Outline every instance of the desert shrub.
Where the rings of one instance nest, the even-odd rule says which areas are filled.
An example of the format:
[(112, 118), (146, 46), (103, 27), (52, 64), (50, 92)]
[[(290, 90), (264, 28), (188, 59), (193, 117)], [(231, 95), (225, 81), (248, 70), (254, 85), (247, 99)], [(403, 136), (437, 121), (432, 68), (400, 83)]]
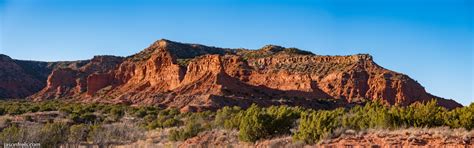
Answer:
[(196, 136), (201, 132), (205, 130), (210, 127), (210, 123), (206, 119), (206, 117), (204, 117), (206, 113), (189, 113), (187, 117), (184, 127), (179, 129), (174, 129), (170, 130), (169, 136), (169, 140), (174, 141), (182, 141), (192, 137)]
[(28, 112), (36, 112), (40, 111), (40, 107), (36, 106), (37, 105), (32, 105), (32, 106), (28, 108)]
[(145, 113), (147, 113), (145, 109), (141, 108), (134, 111), (134, 116), (141, 118), (142, 118), (148, 114)]
[(453, 128), (464, 128), (468, 130), (470, 130), (474, 128), (474, 103), (471, 103), (469, 106), (461, 108), (457, 108), (448, 112), (445, 113), (444, 120), (445, 124)]
[(68, 117), (76, 123), (82, 123), (89, 124), (93, 124), (102, 122), (102, 118), (92, 113), (82, 113), (84, 114), (76, 113), (70, 113)]
[(204, 130), (208, 130), (213, 128), (213, 126), (212, 122), (214, 119), (216, 114), (214, 113), (216, 112), (207, 111), (203, 111), (205, 112), (192, 113), (191, 116), (189, 116), (187, 120), (192, 120), (190, 121), (199, 123)]
[(159, 115), (157, 119), (150, 122), (149, 123), (147, 126), (147, 129), (152, 130), (152, 129), (161, 128), (166, 128), (173, 127), (177, 126), (181, 124), (181, 121), (175, 117), (171, 118), (164, 117)]
[(72, 120), (73, 122), (78, 123), (82, 122), (79, 114), (75, 113), (71, 113), (73, 114), (69, 114), (68, 117), (68, 118)]
[(143, 117), (144, 121), (148, 123), (153, 121), (157, 119), (157, 116), (156, 115), (148, 114), (150, 115), (145, 115), (147, 116)]
[(101, 122), (102, 119), (96, 115), (92, 113), (84, 113), (86, 114), (82, 114), (80, 117), (82, 121), (82, 123), (87, 123), (91, 124), (92, 123), (96, 123)]
[(151, 122), (147, 125), (146, 126), (148, 130), (153, 130), (154, 129), (163, 127), (162, 122), (161, 120), (155, 120)]
[(132, 124), (133, 125), (121, 123), (115, 123), (113, 124), (99, 125), (95, 125), (91, 126), (91, 129), (88, 135), (88, 141), (101, 146), (107, 146), (113, 144), (120, 144), (133, 142), (143, 137), (143, 130)]
[(177, 126), (180, 122), (180, 121), (174, 118), (170, 118), (170, 119), (165, 120), (162, 125), (164, 128), (168, 127), (172, 127)]
[(63, 143), (67, 141), (68, 140), (67, 135), (68, 137), (69, 128), (67, 124), (63, 123), (47, 123), (42, 127), (40, 131), (41, 135), (42, 139), (41, 137), (40, 143), (44, 146), (51, 147), (55, 147), (59, 146), (60, 143)]
[(109, 113), (108, 113), (111, 118), (116, 121), (123, 117), (125, 114), (125, 108), (117, 106), (115, 106), (111, 109), (110, 109)]
[[(231, 125), (232, 123), (233, 122), (228, 120), (230, 120), (236, 116), (241, 112), (241, 108), (237, 106), (231, 107), (226, 106), (226, 107), (223, 108), (218, 110), (216, 114), (215, 118), (213, 122), (214, 126), (219, 128), (228, 128), (226, 129), (238, 128), (238, 121), (237, 123), (236, 121), (237, 125)], [(225, 122), (232, 122), (227, 124), (229, 124), (228, 127), (225, 126)]]
[(158, 113), (158, 115), (168, 117), (172, 117), (176, 116), (180, 114), (179, 110), (175, 108), (171, 108), (169, 109), (163, 110)]
[(90, 128), (90, 133), (89, 131), (87, 139), (90, 143), (91, 142), (95, 144), (104, 145), (109, 141), (106, 139), (110, 138), (104, 133), (106, 133), (106, 129), (101, 125), (92, 125)]
[(50, 101), (51, 102), (47, 102), (41, 103), (37, 111), (54, 111), (59, 109), (57, 107), (59, 106), (58, 103), (59, 102), (54, 102)]
[(21, 128), (16, 125), (13, 125), (4, 129), (3, 130), (0, 134), (0, 142), (8, 143), (12, 143), (21, 142), (24, 136), (23, 136), (24, 134)]
[(180, 129), (174, 129), (170, 130), (169, 135), (169, 140), (174, 141), (183, 141), (189, 138), (193, 137), (197, 135), (202, 131), (204, 130), (199, 123), (190, 122), (186, 124), (184, 128)]
[[(144, 117), (144, 121), (149, 124), (146, 125), (147, 129), (165, 128), (178, 126), (182, 124), (182, 121), (180, 120), (184, 115), (180, 113), (177, 109), (171, 108), (173, 109), (160, 110), (162, 111), (157, 112), (157, 115), (153, 114), (147, 115)], [(188, 113), (188, 116), (192, 115), (193, 116), (197, 116), (203, 113)]]
[(254, 142), (258, 140), (263, 138), (267, 138), (271, 135), (270, 126), (267, 126), (272, 124), (271, 116), (267, 114), (260, 108), (254, 104), (244, 112), (243, 113), (240, 121), (239, 128), (239, 139), (243, 141), (250, 142)]
[(60, 112), (62, 112), (68, 114), (72, 113), (73, 110), (72, 107), (71, 107), (67, 105), (63, 105), (65, 106), (61, 106), (58, 110)]
[(87, 137), (90, 130), (90, 126), (85, 124), (75, 124), (77, 125), (72, 125), (69, 130), (69, 134), (68, 139), (69, 142), (74, 143), (76, 144), (87, 140)]
[(187, 67), (187, 66), (190, 62), (192, 59), (193, 58), (189, 58), (187, 59), (177, 59), (177, 64), (181, 66)]
[(444, 125), (444, 121), (443, 117), (445, 112), (448, 112), (445, 108), (438, 106), (436, 100), (433, 100), (426, 103), (415, 103), (407, 107), (393, 107), (390, 109), (390, 113), (393, 119), (393, 124), (398, 127), (431, 127), (440, 126)]
[(343, 109), (338, 109), (330, 111), (313, 111), (303, 112), (301, 115), (300, 121), (297, 132), (293, 135), (293, 139), (303, 141), (307, 143), (313, 143), (323, 138), (330, 133), (336, 128), (341, 127), (340, 118), (344, 111)]
[(7, 127), (3, 129), (0, 133), (0, 144), (7, 143), (13, 143), (22, 142), (20, 143), (27, 142), (33, 142), (37, 143), (41, 141), (41, 138), (43, 138), (42, 133), (40, 133), (42, 126), (37, 125), (23, 126), (19, 126), (15, 124), (12, 125)]
[(369, 102), (364, 106), (356, 106), (352, 108), (343, 115), (341, 120), (343, 127), (351, 129), (359, 130), (363, 129), (372, 128), (390, 128), (392, 125), (392, 118), (387, 107), (385, 107), (382, 103), (378, 102)]
[(40, 103), (35, 103), (23, 101), (0, 101), (0, 111), (4, 112), (2, 114), (18, 115), (29, 112), (37, 112), (39, 109)]
[(265, 109), (267, 114), (271, 117), (271, 123), (268, 125), (266, 125), (268, 129), (267, 129), (270, 133), (272, 136), (276, 136), (280, 135), (289, 134), (291, 133), (290, 129), (294, 127), (297, 119), (299, 118), (302, 111), (302, 109), (300, 108), (292, 108), (285, 106), (273, 106)]
[(239, 129), (240, 123), (243, 115), (243, 111), (239, 111), (239, 112), (231, 116), (230, 119), (228, 119), (224, 120), (224, 128), (227, 129)]
[(5, 107), (5, 111), (6, 109), (7, 114), (14, 115), (19, 115), (27, 112), (26, 107), (23, 105), (17, 102), (14, 102), (14, 103), (6, 105)]
[(156, 116), (160, 112), (159, 108), (150, 106), (146, 106), (148, 107), (144, 107), (134, 108), (130, 110), (130, 111), (132, 115), (139, 118), (143, 118), (148, 115)]
[(227, 129), (239, 129), (239, 138), (243, 141), (254, 142), (260, 139), (269, 138), (281, 135), (291, 134), (290, 129), (294, 127), (297, 119), (298, 119), (302, 110), (301, 108), (295, 108), (284, 106), (275, 106), (267, 108), (261, 108), (256, 105), (252, 105), (251, 107), (243, 111), (242, 111), (237, 107), (233, 108), (227, 107), (222, 109), (218, 111), (215, 118), (214, 123), (218, 127), (223, 127)]
[[(78, 125), (74, 125), (63, 133), (67, 125), (56, 125), (60, 123), (49, 123), (43, 126), (30, 127), (18, 126), (10, 124), (3, 124), (4, 129), (0, 133), (0, 141), (20, 142), (25, 140), (43, 142), (54, 146), (67, 140), (72, 143), (85, 141), (85, 135), (90, 142), (105, 145), (124, 141), (123, 135), (129, 134), (134, 135), (142, 128), (113, 124), (89, 126), (84, 124), (104, 124), (104, 118), (111, 123), (118, 121), (124, 116), (132, 116), (142, 118), (136, 123), (148, 129), (179, 127), (171, 131), (168, 139), (177, 141), (187, 139), (196, 135), (200, 132), (213, 128), (221, 128), (239, 130), (239, 138), (243, 141), (253, 142), (262, 139), (283, 135), (293, 134), (294, 139), (312, 143), (334, 132), (335, 128), (362, 130), (370, 128), (430, 127), (447, 126), (454, 128), (464, 128), (471, 131), (474, 127), (474, 103), (466, 107), (450, 110), (437, 106), (437, 102), (433, 100), (425, 103), (416, 103), (406, 107), (398, 106), (386, 106), (378, 102), (368, 102), (364, 105), (350, 108), (327, 111), (322, 110), (317, 111), (295, 107), (275, 106), (264, 108), (253, 105), (244, 111), (239, 107), (225, 107), (215, 112), (208, 111), (195, 113), (181, 113), (176, 109), (161, 109), (157, 107), (130, 107), (123, 105), (95, 104), (63, 103), (57, 101), (35, 102), (7, 101), (0, 101), (0, 114), (18, 115), (29, 112), (47, 111), (58, 110), (64, 113)], [(46, 130), (56, 134), (47, 135), (49, 139), (42, 139), (46, 136), (34, 136), (44, 134)], [(61, 139), (55, 135), (65, 135), (66, 139)], [(118, 130), (112, 128), (120, 127), (131, 128)], [(134, 137), (130, 136), (124, 140), (132, 141)], [(29, 116), (23, 116), (30, 121)]]

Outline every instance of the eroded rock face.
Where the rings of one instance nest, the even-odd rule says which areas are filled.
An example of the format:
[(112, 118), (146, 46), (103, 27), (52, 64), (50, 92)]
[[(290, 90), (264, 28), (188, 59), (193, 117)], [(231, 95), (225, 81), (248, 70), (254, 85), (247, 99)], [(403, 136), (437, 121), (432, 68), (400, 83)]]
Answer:
[[(236, 105), (245, 107), (255, 103), (265, 106), (282, 104), (318, 108), (331, 108), (359, 102), (364, 99), (379, 100), (391, 105), (398, 104), (403, 105), (437, 99), (440, 105), (450, 108), (459, 107), (458, 103), (440, 98), (427, 93), (423, 87), (414, 80), (405, 75), (388, 70), (376, 64), (370, 55), (363, 54), (346, 56), (320, 56), (294, 48), (287, 48), (271, 45), (258, 50), (234, 49), (226, 49), (193, 44), (186, 44), (174, 42), (167, 40), (159, 40), (141, 52), (125, 58), (109, 56), (98, 56), (81, 64), (56, 66), (47, 79), (47, 84), (41, 91), (29, 97), (35, 100), (42, 100), (56, 98), (69, 98), (81, 101), (95, 101), (99, 102), (156, 105), (167, 107), (176, 107), (184, 111), (198, 111), (219, 108), (223, 106)], [(0, 68), (15, 67), (14, 65), (2, 64)], [(2, 90), (1, 92), (10, 92), (10, 90)]]
[(110, 85), (111, 82), (114, 81), (107, 73), (116, 68), (117, 65), (122, 62), (123, 58), (119, 57), (111, 56), (97, 56), (92, 59), (87, 61), (84, 61), (80, 64), (70, 64), (67, 66), (55, 67), (50, 74), (47, 79), (47, 85), (40, 91), (28, 97), (34, 100), (43, 100), (61, 98), (77, 98), (82, 96), (87, 97), (87, 94), (94, 94), (90, 92), (94, 92), (97, 91), (106, 86)]
[[(87, 88), (86, 90), (88, 95), (93, 95), (98, 92), (97, 91), (110, 85), (114, 82), (114, 77), (108, 73), (104, 73), (106, 74), (92, 74), (87, 77), (87, 81), (85, 85)], [(83, 85), (79, 86), (82, 88)], [(81, 90), (82, 92), (82, 89)]]
[(16, 61), (5, 55), (0, 55), (0, 98), (20, 98), (28, 96), (44, 87), (44, 83), (37, 79), (20, 66)]

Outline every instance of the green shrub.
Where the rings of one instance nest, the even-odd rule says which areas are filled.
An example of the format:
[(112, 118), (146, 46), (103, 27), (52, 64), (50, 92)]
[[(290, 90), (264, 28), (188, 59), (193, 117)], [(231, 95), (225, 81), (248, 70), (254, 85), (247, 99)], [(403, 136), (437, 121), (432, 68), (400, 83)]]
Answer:
[(388, 128), (392, 127), (392, 117), (389, 112), (388, 108), (386, 107), (382, 104), (378, 102), (370, 102), (363, 106), (356, 106), (351, 109), (342, 116), (342, 124), (345, 128), (358, 130), (370, 128)]
[(165, 128), (177, 126), (181, 123), (181, 121), (175, 118), (169, 118), (162, 116), (158, 116), (157, 119), (154, 120), (148, 123), (150, 124), (147, 125), (147, 129), (152, 130), (152, 129), (161, 128)]
[(141, 108), (135, 111), (135, 116), (141, 118), (142, 118), (147, 115), (147, 113), (145, 109), (143, 108)]
[(161, 120), (155, 120), (151, 122), (147, 125), (147, 129), (149, 130), (153, 130), (154, 129), (163, 127), (162, 122)]
[(290, 129), (293, 128), (296, 121), (300, 116), (301, 112), (301, 108), (292, 108), (285, 106), (281, 106), (275, 107), (277, 106), (271, 106), (273, 107), (266, 108), (266, 112), (271, 118), (271, 122), (268, 126), (268, 130), (272, 136), (276, 136), (288, 134), (292, 134), (291, 133)]
[(145, 122), (151, 122), (157, 119), (157, 116), (155, 115), (150, 114), (148, 115), (147, 115), (143, 118)]
[(398, 127), (404, 126), (405, 127), (430, 127), (441, 126), (445, 124), (443, 117), (447, 111), (445, 108), (438, 106), (436, 100), (433, 100), (426, 103), (415, 103), (407, 107), (393, 107), (390, 109), (390, 113), (393, 119), (392, 123)]
[(159, 113), (160, 116), (172, 117), (176, 116), (180, 114), (179, 110), (175, 108), (169, 108), (171, 109), (167, 109), (160, 112)]
[(72, 113), (72, 108), (71, 107), (66, 105), (67, 106), (62, 106), (57, 110), (60, 112), (62, 112), (68, 114)]
[(344, 110), (342, 109), (338, 109), (330, 111), (316, 111), (304, 112), (301, 114), (300, 123), (298, 127), (298, 131), (294, 134), (294, 139), (303, 141), (307, 143), (313, 143), (323, 138), (330, 133), (336, 128), (341, 127), (340, 118), (343, 114)]
[(24, 107), (20, 106), (8, 106), (6, 109), (8, 113), (8, 114), (13, 115), (19, 115), (27, 112)]
[(142, 118), (143, 118), (148, 115), (153, 116), (157, 116), (159, 111), (159, 108), (148, 106), (146, 107), (141, 107), (136, 109), (132, 109), (131, 111), (135, 117)]
[(93, 123), (97, 123), (101, 121), (100, 117), (97, 116), (97, 115), (90, 113), (84, 113), (86, 114), (82, 114), (80, 117), (82, 121), (82, 123), (86, 123), (90, 124)]
[(239, 128), (239, 139), (243, 141), (250, 142), (254, 142), (260, 139), (264, 138), (268, 138), (271, 134), (270, 128), (271, 130), (272, 128), (267, 125), (271, 125), (272, 124), (272, 120), (270, 115), (264, 113), (263, 110), (254, 104), (243, 113), (240, 121)]
[(267, 138), (271, 138), (277, 136), (291, 134), (290, 130), (296, 125), (296, 121), (299, 117), (302, 110), (301, 108), (293, 108), (285, 106), (274, 106), (267, 108), (260, 108), (255, 105), (253, 105), (245, 111), (239, 112), (239, 109), (232, 109), (228, 108), (221, 111), (217, 113), (215, 123), (220, 124), (224, 120), (224, 127), (228, 129), (239, 129), (239, 139), (243, 141), (250, 142), (254, 142), (261, 139)]
[(188, 123), (187, 123), (185, 127), (182, 129), (176, 129), (170, 130), (169, 136), (169, 140), (174, 141), (183, 141), (189, 138), (196, 136), (202, 131), (205, 130), (200, 126), (202, 125), (192, 122)]
[(180, 121), (174, 118), (170, 118), (170, 119), (165, 120), (162, 125), (164, 128), (171, 127), (173, 127), (179, 125), (179, 123)]
[(445, 113), (444, 117), (443, 117), (445, 124), (453, 128), (464, 128), (468, 130), (472, 130), (474, 127), (474, 103), (471, 103), (469, 106), (461, 108), (457, 108), (449, 112)]
[(36, 112), (40, 111), (40, 107), (39, 107), (35, 105), (33, 106), (32, 106), (28, 108), (28, 112)]
[[(132, 139), (142, 130), (137, 128), (130, 131), (114, 130), (118, 127), (129, 127), (124, 125), (118, 125), (114, 123), (124, 116), (129, 115), (142, 118), (138, 124), (149, 129), (175, 127), (181, 126), (185, 123), (183, 127), (172, 130), (169, 139), (177, 141), (186, 139), (195, 136), (200, 132), (213, 128), (221, 128), (239, 130), (239, 138), (243, 141), (254, 142), (258, 140), (283, 135), (293, 135), (293, 139), (313, 143), (333, 132), (335, 128), (362, 130), (372, 128), (434, 127), (441, 126), (448, 126), (452, 128), (464, 128), (471, 131), (474, 127), (474, 102), (470, 106), (448, 110), (439, 106), (435, 100), (424, 103), (415, 103), (409, 106), (386, 106), (379, 102), (368, 102), (363, 106), (355, 106), (350, 108), (327, 111), (317, 111), (295, 107), (275, 106), (264, 108), (253, 105), (245, 111), (238, 107), (225, 107), (215, 112), (208, 111), (195, 113), (181, 113), (176, 109), (168, 109), (162, 110), (157, 107), (130, 107), (123, 105), (97, 104), (64, 103), (56, 101), (36, 102), (8, 101), (0, 101), (0, 115), (8, 114), (13, 116), (30, 112), (58, 110), (67, 114), (70, 119), (77, 123), (84, 123), (75, 125), (68, 129), (67, 125), (59, 125), (59, 123), (49, 123), (43, 126), (37, 125), (18, 126), (7, 123), (0, 134), (0, 141), (15, 142), (28, 140), (42, 142), (53, 146), (66, 140), (73, 143), (85, 141), (85, 134), (92, 143), (108, 143), (119, 142), (123, 136), (120, 132), (130, 132)], [(46, 134), (46, 132), (55, 133), (46, 136), (33, 136), (40, 134)], [(105, 124), (100, 126), (89, 126), (84, 124)], [(29, 116), (23, 115), (28, 121), (33, 121)], [(111, 122), (104, 122), (104, 117), (110, 117), (105, 120)], [(36, 139), (28, 137), (40, 137)]]
[(116, 121), (123, 117), (125, 113), (124, 109), (121, 107), (114, 106), (112, 109), (110, 109), (109, 113), (110, 117), (114, 119)]
[[(238, 128), (238, 126), (239, 122), (235, 121), (237, 122), (229, 121), (230, 120), (231, 120), (241, 112), (241, 108), (237, 106), (231, 107), (226, 106), (226, 107), (223, 108), (218, 110), (215, 117), (214, 122), (214, 126), (217, 127), (229, 129)], [(227, 125), (226, 127), (226, 122), (228, 122)]]
[(57, 110), (57, 104), (56, 104), (52, 102), (45, 102), (47, 103), (40, 104), (39, 109), (36, 111), (53, 111)]
[(0, 142), (7, 143), (13, 143), (22, 142), (20, 141), (24, 138), (22, 130), (16, 125), (12, 125), (12, 126), (3, 129), (3, 130), (0, 134)]
[(203, 114), (199, 113), (190, 113), (185, 122), (185, 124), (183, 128), (179, 129), (174, 129), (170, 131), (169, 140), (174, 141), (182, 141), (192, 137), (196, 136), (201, 132), (207, 129), (207, 128), (210, 123), (206, 119)]
[(224, 121), (224, 128), (227, 129), (239, 129), (240, 123), (243, 115), (243, 111), (240, 112), (230, 117), (232, 118), (225, 120)]
[(76, 123), (80, 123), (91, 124), (98, 123), (102, 122), (102, 118), (92, 113), (85, 113), (81, 114), (77, 113), (70, 113), (68, 117)]

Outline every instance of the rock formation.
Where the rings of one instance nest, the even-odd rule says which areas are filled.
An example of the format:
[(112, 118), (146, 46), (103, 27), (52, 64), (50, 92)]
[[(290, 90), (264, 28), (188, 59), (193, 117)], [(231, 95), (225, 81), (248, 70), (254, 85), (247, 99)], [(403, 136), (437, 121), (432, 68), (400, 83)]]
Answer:
[(440, 105), (450, 108), (459, 107), (458, 103), (429, 94), (420, 84), (406, 75), (388, 70), (376, 64), (370, 55), (363, 54), (344, 56), (323, 56), (293, 48), (286, 48), (273, 45), (269, 45), (257, 50), (217, 48), (194, 44), (184, 44), (163, 39), (154, 43), (149, 47), (142, 51), (129, 57), (97, 56), (90, 60), (77, 62), (38, 63), (35, 72), (41, 71), (41, 74), (33, 74), (20, 65), (33, 65), (19, 62), (6, 56), (0, 56), (0, 97), (15, 98), (27, 97), (34, 100), (65, 99), (88, 102), (123, 103), (141, 105), (157, 105), (165, 107), (176, 107), (184, 111), (196, 111), (214, 109), (230, 105), (237, 105), (245, 107), (255, 103), (265, 106), (281, 104), (317, 108), (330, 108), (364, 101), (365, 99), (378, 100), (391, 105), (397, 104), (403, 105), (437, 99)]
[(51, 73), (53, 69), (66, 68), (68, 67), (73, 68), (80, 66), (87, 61), (61, 62), (48, 62), (30, 61), (16, 60), (0, 53), (0, 98), (23, 98), (31, 95), (37, 92), (46, 86), (47, 81), (46, 80)]

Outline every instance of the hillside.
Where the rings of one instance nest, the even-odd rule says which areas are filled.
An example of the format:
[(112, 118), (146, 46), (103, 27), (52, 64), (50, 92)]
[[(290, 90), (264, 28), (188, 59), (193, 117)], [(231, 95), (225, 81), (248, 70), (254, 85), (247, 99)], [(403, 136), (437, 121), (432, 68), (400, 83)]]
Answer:
[(37, 101), (56, 99), (86, 102), (121, 103), (139, 105), (153, 105), (177, 108), (184, 112), (189, 111), (214, 110), (226, 106), (238, 106), (247, 107), (254, 103), (264, 106), (279, 105), (301, 106), (312, 108), (333, 108), (367, 100), (378, 100), (391, 105), (399, 104), (404, 106), (417, 102), (425, 102), (435, 98), (440, 105), (449, 108), (461, 107), (459, 103), (432, 95), (425, 91), (424, 87), (406, 75), (383, 68), (374, 62), (372, 56), (365, 54), (342, 56), (324, 56), (294, 48), (287, 48), (273, 45), (269, 45), (256, 50), (219, 48), (195, 44), (185, 44), (162, 39), (154, 43), (139, 53), (126, 57), (104, 56), (97, 56), (90, 60), (73, 62), (39, 62), (15, 60), (3, 55), (0, 59), (0, 98), (26, 98)]
[(6, 55), (0, 54), (0, 98), (22, 98), (27, 97), (39, 91), (46, 86), (47, 81), (46, 81), (48, 77), (54, 69), (67, 68), (76, 68), (81, 66), (88, 61), (82, 61), (60, 62), (46, 62), (34, 61), (16, 60), (11, 58)]

